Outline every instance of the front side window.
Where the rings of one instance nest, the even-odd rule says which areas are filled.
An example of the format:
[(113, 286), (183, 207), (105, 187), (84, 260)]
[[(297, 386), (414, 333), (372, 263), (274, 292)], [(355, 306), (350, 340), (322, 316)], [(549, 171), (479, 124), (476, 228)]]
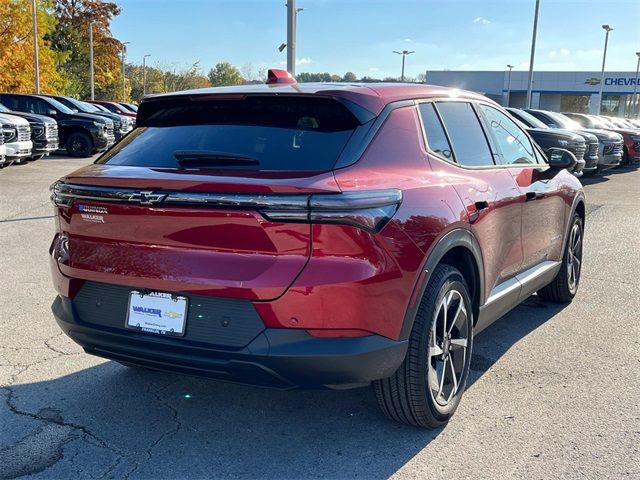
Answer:
[(532, 144), (526, 134), (509, 118), (501, 112), (494, 108), (480, 103), (479, 107), (486, 119), (492, 134), (500, 151), (498, 157), (503, 165), (523, 164), (536, 164), (537, 162)]
[(461, 165), (473, 167), (495, 165), (489, 145), (479, 120), (471, 104), (466, 102), (436, 102), (436, 107), (444, 124), (453, 148), (456, 161)]

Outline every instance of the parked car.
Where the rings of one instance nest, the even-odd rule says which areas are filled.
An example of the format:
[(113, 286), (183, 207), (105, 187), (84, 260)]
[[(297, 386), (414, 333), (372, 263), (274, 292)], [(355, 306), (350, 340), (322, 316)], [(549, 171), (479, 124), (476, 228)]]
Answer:
[(637, 129), (626, 127), (619, 127), (606, 118), (596, 116), (577, 113), (566, 113), (565, 111), (564, 115), (570, 118), (586, 128), (598, 128), (611, 131), (621, 135), (624, 143), (622, 159), (621, 163), (627, 165), (636, 163), (640, 163), (640, 133)]
[(27, 158), (31, 156), (33, 145), (31, 139), (31, 131), (28, 120), (12, 115), (0, 114), (0, 122), (2, 125), (4, 139), (5, 155), (4, 166), (16, 163), (21, 163), (25, 162)]
[(86, 157), (94, 153), (104, 151), (114, 143), (115, 139), (113, 129), (113, 122), (109, 119), (96, 117), (96, 116), (73, 111), (53, 98), (38, 95), (16, 94), (1, 93), (0, 102), (13, 111), (41, 114), (51, 117), (58, 123), (60, 147), (65, 149), (73, 157)]
[[(577, 159), (577, 163), (572, 172), (576, 177), (580, 178), (583, 174), (586, 164), (584, 156), (587, 151), (587, 145), (583, 137), (574, 131), (558, 129), (552, 129), (527, 113), (513, 108), (505, 108), (512, 118), (525, 128), (534, 141), (541, 147), (546, 154), (554, 148), (563, 148), (572, 152)], [(597, 155), (594, 160), (590, 162), (590, 171), (595, 171), (597, 167)], [(520, 119), (525, 116), (531, 117), (528, 122), (536, 124), (534, 128)], [(594, 137), (597, 151), (597, 138)]]
[(622, 136), (614, 132), (602, 129), (594, 129), (584, 127), (573, 120), (560, 113), (541, 110), (527, 109), (524, 110), (552, 128), (560, 128), (579, 131), (583, 131), (594, 134), (598, 139), (599, 143), (598, 154), (598, 171), (604, 171), (618, 166), (621, 162), (623, 150), (623, 141)]
[(476, 93), (415, 84), (342, 85), (298, 84), (285, 72), (269, 71), (269, 84), (206, 89), (151, 97), (140, 104), (137, 128), (94, 163), (64, 177), (52, 186), (58, 229), (51, 246), (51, 271), (59, 294), (51, 308), (61, 329), (89, 353), (132, 365), (285, 389), (303, 387), (349, 388), (373, 383), (379, 405), (389, 418), (424, 427), (439, 427), (451, 417), (459, 404), (468, 376), (474, 335), (533, 293), (552, 301), (571, 302), (579, 286), (585, 205), (580, 182), (566, 170), (575, 164), (575, 155), (559, 148), (546, 155), (498, 104)]
[(136, 113), (137, 115), (138, 106), (134, 104), (128, 103), (119, 102), (120, 104), (121, 105), (134, 113)]
[(84, 113), (110, 119), (114, 125), (114, 133), (115, 141), (117, 141), (132, 129), (133, 123), (129, 117), (109, 112), (104, 112), (98, 109), (92, 104), (77, 100), (71, 97), (52, 95), (47, 95), (48, 97), (53, 98), (66, 106), (73, 111)]
[(628, 119), (616, 117), (608, 116), (604, 116), (600, 115), (599, 117), (604, 119), (609, 122), (620, 128), (635, 130), (640, 131), (640, 127), (634, 124)]
[(28, 121), (31, 129), (31, 134), (32, 148), (30, 156), (25, 160), (37, 160), (57, 150), (59, 145), (57, 123), (49, 117), (42, 115), (23, 113), (25, 112), (15, 112), (10, 110), (0, 103), (0, 113), (19, 117)]
[(124, 107), (124, 106), (116, 102), (99, 100), (85, 100), (89, 103), (100, 105), (104, 108), (108, 110), (113, 113), (118, 113), (116, 114), (127, 116), (135, 120), (137, 114)]
[(5, 160), (6, 148), (4, 145), (4, 133), (2, 128), (2, 124), (0, 122), (0, 168), (3, 168), (5, 165)]

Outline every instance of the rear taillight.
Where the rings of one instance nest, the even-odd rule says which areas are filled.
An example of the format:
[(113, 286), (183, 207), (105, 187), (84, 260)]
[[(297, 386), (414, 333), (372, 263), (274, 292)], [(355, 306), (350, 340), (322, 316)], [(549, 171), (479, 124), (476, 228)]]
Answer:
[(335, 224), (350, 225), (374, 233), (380, 231), (394, 215), (402, 201), (402, 190), (395, 189), (356, 191), (337, 193), (299, 194), (231, 194), (158, 190), (152, 191), (144, 191), (132, 189), (71, 184), (57, 182), (51, 186), (51, 201), (58, 207), (65, 209), (69, 208), (77, 201), (136, 204), (161, 207), (180, 206), (226, 209), (249, 209), (256, 210), (268, 220), (282, 222)]
[(285, 222), (302, 222), (349, 225), (372, 232), (379, 232), (396, 212), (402, 200), (402, 191), (395, 189), (382, 190), (344, 192), (337, 194), (313, 194), (308, 197), (307, 209), (296, 212), (285, 209), (279, 209), (277, 205), (259, 211), (268, 219)]

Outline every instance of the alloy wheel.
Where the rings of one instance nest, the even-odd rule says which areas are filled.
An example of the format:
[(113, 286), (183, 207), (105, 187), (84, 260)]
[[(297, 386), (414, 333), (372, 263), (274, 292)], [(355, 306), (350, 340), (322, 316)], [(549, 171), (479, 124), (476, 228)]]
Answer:
[(569, 239), (567, 254), (567, 276), (569, 289), (573, 294), (577, 289), (580, 276), (582, 256), (582, 232), (579, 224), (575, 223), (572, 228)]
[(445, 293), (436, 310), (429, 339), (428, 370), (428, 388), (433, 399), (438, 406), (445, 407), (462, 391), (465, 383), (465, 364), (470, 344), (468, 336), (470, 318), (462, 295), (457, 289), (452, 289)]

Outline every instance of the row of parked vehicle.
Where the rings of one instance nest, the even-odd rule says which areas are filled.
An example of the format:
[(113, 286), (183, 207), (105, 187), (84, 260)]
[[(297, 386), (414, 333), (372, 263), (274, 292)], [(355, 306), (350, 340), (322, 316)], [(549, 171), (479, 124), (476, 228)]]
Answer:
[(54, 95), (36, 95), (0, 93), (0, 168), (16, 163), (18, 164), (39, 159), (54, 151), (61, 150), (75, 157), (86, 157), (105, 150), (133, 129), (136, 120), (137, 106), (132, 104), (106, 101), (81, 101), (70, 97)]
[(506, 108), (512, 117), (520, 123), (545, 152), (552, 148), (563, 148), (572, 152), (578, 161), (572, 172), (577, 176), (589, 175), (619, 166), (640, 163), (640, 120), (626, 119), (578, 113), (560, 113), (542, 110)]

